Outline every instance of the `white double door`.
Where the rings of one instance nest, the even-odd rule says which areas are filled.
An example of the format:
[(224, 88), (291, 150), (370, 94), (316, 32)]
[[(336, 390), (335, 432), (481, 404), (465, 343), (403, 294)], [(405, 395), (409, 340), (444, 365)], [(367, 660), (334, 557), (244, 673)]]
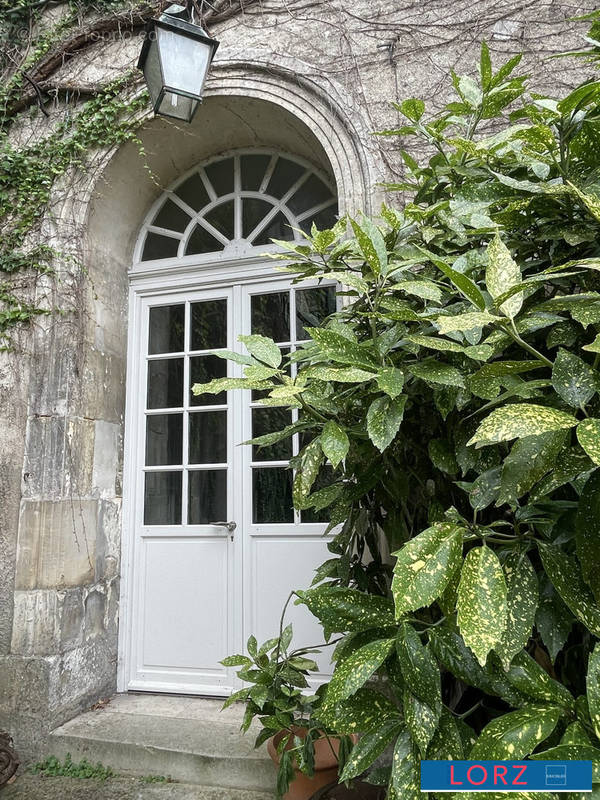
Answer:
[[(306, 338), (304, 326), (316, 325), (336, 307), (334, 286), (298, 288), (280, 280), (190, 292), (146, 295), (137, 299), (136, 323), (128, 391), (134, 393), (129, 413), (131, 536), (124, 688), (223, 696), (238, 688), (234, 671), (218, 663), (228, 654), (242, 651), (250, 633), (261, 642), (277, 634), (282, 607), (291, 590), (309, 587), (316, 566), (327, 558), (325, 522), (312, 512), (295, 512), (292, 506), (292, 472), (286, 465), (302, 444), (297, 437), (260, 450), (240, 443), (293, 422), (295, 412), (257, 404), (261, 393), (236, 390), (221, 394), (194, 396), (190, 387), (216, 377), (241, 375), (241, 367), (210, 352), (222, 348), (246, 353), (237, 336), (256, 332), (273, 338), (286, 354)], [(322, 630), (305, 607), (290, 604), (289, 615), (299, 647), (322, 642)], [(318, 660), (326, 677), (329, 655), (326, 649)]]

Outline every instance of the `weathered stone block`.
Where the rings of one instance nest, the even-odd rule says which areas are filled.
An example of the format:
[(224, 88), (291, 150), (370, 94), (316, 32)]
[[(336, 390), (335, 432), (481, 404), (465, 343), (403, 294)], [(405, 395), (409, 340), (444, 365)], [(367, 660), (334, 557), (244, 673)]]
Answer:
[(98, 531), (96, 546), (95, 577), (96, 581), (110, 580), (117, 576), (119, 571), (120, 557), (121, 515), (121, 499), (111, 500), (99, 500)]
[(93, 477), (92, 481), (94, 493), (104, 497), (114, 497), (116, 493), (116, 486), (120, 463), (119, 453), (122, 441), (122, 425), (98, 420), (95, 424), (94, 451), (93, 460)]
[(64, 588), (84, 585), (93, 582), (97, 528), (97, 500), (72, 500), (51, 501), (22, 501), (17, 554), (17, 564), (15, 585), (17, 589), (51, 588)]
[(82, 390), (81, 407), (84, 416), (116, 423), (122, 423), (124, 415), (125, 403), (125, 379), (126, 365), (125, 358), (103, 353), (91, 348), (87, 351), (83, 372), (81, 390)]
[(24, 468), (23, 493), (25, 497), (52, 499), (75, 496), (91, 495), (94, 445), (94, 422), (86, 419), (51, 416), (52, 417), (33, 417), (29, 420)]
[(56, 590), (35, 590), (31, 591), (15, 591), (14, 618), (11, 653), (29, 656), (36, 655), (49, 655), (57, 653), (59, 640), (59, 604)]
[(83, 593), (81, 589), (71, 589), (59, 593), (61, 598), (60, 621), (60, 651), (64, 652), (82, 644), (84, 633), (84, 613)]
[(88, 642), (105, 633), (105, 629), (106, 595), (101, 591), (95, 589), (87, 595), (85, 602), (85, 640)]

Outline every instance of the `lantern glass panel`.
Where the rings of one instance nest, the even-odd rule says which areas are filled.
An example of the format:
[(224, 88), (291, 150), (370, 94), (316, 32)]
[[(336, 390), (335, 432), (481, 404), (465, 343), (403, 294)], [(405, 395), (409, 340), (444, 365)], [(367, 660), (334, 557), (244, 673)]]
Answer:
[(164, 86), (179, 93), (200, 96), (208, 69), (213, 48), (211, 44), (191, 38), (178, 32), (170, 30), (157, 26), (156, 32), (162, 67)]
[(156, 109), (156, 113), (185, 120), (191, 120), (198, 104), (198, 101), (166, 90), (163, 97), (159, 105)]
[(152, 39), (149, 44), (143, 68), (144, 76), (153, 106), (155, 109), (161, 93), (163, 83), (157, 42), (156, 39)]

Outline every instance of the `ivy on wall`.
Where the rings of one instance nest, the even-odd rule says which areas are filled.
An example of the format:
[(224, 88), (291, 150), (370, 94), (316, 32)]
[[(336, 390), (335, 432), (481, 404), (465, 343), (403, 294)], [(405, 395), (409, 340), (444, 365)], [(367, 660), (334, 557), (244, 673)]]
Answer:
[[(98, 43), (102, 36), (112, 32), (119, 36), (125, 31), (140, 30), (147, 20), (161, 11), (169, 2), (161, 0), (156, 4), (110, 0), (68, 0), (64, 2), (49, 0), (0, 0), (0, 234), (0, 350), (10, 348), (15, 328), (49, 311), (34, 300), (38, 276), (53, 274), (53, 266), (59, 254), (44, 239), (42, 227), (57, 179), (73, 170), (85, 170), (91, 153), (100, 148), (107, 150), (129, 141), (136, 141), (143, 156), (142, 145), (136, 134), (140, 112), (148, 106), (147, 93), (140, 90), (142, 76), (134, 69), (103, 85), (62, 84), (52, 77), (65, 62)], [(256, 0), (223, 0), (212, 4), (205, 17), (205, 23), (218, 23), (238, 13)], [(25, 115), (48, 117), (42, 127), (36, 119), (35, 133), (23, 144), (15, 133), (15, 123), (31, 123)], [(50, 89), (55, 98), (68, 91), (78, 102), (56, 106), (51, 113), (47, 110)]]

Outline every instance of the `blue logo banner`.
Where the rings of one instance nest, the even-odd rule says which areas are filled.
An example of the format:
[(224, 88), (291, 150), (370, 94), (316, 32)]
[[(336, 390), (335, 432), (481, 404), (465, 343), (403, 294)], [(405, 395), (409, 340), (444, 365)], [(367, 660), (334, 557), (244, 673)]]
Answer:
[(421, 791), (444, 792), (474, 791), (531, 792), (592, 792), (592, 761), (552, 761), (530, 760), (519, 761), (497, 760), (470, 761), (454, 760), (422, 760), (421, 765)]

